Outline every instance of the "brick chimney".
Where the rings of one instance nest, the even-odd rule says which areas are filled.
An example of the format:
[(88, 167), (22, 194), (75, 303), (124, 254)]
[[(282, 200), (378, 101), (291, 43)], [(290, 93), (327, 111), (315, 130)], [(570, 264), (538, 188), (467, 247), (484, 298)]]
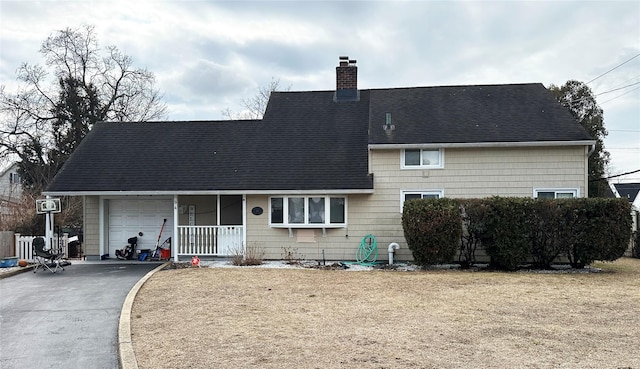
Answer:
[(359, 100), (359, 95), (357, 87), (357, 71), (356, 60), (351, 60), (346, 56), (339, 56), (339, 65), (336, 69), (336, 88), (335, 101), (355, 101)]

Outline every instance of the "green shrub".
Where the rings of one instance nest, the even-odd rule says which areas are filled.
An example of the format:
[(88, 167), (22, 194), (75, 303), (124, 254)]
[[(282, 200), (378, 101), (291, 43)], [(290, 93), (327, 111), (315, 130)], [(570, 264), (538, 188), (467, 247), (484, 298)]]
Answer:
[(485, 250), (490, 257), (490, 264), (492, 268), (507, 270), (514, 270), (531, 256), (530, 227), (529, 215), (532, 199), (522, 198), (509, 198), (493, 197), (488, 203), (488, 209), (486, 227), (481, 237)]
[(481, 236), (485, 231), (488, 212), (488, 208), (487, 200), (483, 199), (462, 199), (457, 201), (461, 207), (462, 227), (461, 240), (459, 250), (458, 260), (462, 269), (469, 269), (476, 261), (475, 253), (481, 244)]
[(572, 266), (578, 268), (589, 264), (596, 260), (603, 261), (612, 261), (622, 257), (627, 249), (631, 235), (631, 206), (626, 199), (594, 198), (590, 199), (576, 199), (572, 202), (574, 206), (567, 218), (573, 235), (567, 240), (569, 246), (567, 250), (567, 256)]
[(530, 209), (530, 219), (531, 255), (533, 260), (537, 267), (542, 268), (550, 268), (552, 263), (558, 258), (558, 256), (565, 253), (567, 249), (567, 244), (566, 239), (571, 231), (567, 223), (563, 221), (564, 213), (570, 211), (570, 200), (538, 199), (531, 202), (527, 205)]
[(414, 259), (417, 264), (423, 266), (449, 262), (453, 260), (461, 237), (461, 218), (460, 207), (455, 200), (444, 198), (442, 199), (425, 199), (411, 200), (404, 203), (402, 221), (405, 237)]

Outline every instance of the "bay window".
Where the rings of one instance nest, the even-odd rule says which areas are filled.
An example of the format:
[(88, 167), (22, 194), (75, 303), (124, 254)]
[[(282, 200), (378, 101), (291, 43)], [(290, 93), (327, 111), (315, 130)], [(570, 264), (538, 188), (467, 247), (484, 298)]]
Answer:
[(282, 197), (270, 197), (270, 225), (294, 228), (335, 227), (341, 227), (346, 225), (346, 197), (336, 196), (282, 196)]

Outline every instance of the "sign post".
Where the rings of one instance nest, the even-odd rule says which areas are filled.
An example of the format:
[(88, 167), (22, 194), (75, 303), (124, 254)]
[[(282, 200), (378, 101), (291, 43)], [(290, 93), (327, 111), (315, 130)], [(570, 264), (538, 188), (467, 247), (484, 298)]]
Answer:
[(59, 198), (50, 198), (48, 195), (46, 199), (40, 199), (36, 200), (36, 210), (37, 214), (45, 214), (45, 236), (46, 248), (50, 249), (53, 248), (53, 235), (54, 213), (61, 213), (61, 203)]

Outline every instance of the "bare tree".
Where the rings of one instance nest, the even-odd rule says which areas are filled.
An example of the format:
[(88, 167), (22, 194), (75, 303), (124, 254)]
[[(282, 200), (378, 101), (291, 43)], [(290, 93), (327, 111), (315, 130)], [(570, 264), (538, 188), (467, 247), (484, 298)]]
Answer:
[(15, 92), (8, 92), (5, 86), (0, 86), (0, 159), (9, 157), (18, 159), (25, 187), (35, 192), (41, 191), (52, 178), (94, 123), (101, 121), (144, 121), (162, 119), (166, 114), (166, 106), (162, 101), (162, 95), (155, 87), (155, 76), (145, 69), (134, 68), (132, 59), (113, 46), (100, 49), (97, 41), (94, 26), (86, 25), (79, 29), (68, 28), (55, 32), (42, 42), (40, 52), (45, 61), (44, 65), (23, 63), (16, 72), (19, 86)]
[(257, 93), (253, 96), (242, 100), (241, 104), (244, 109), (241, 113), (234, 113), (231, 109), (227, 108), (222, 113), (226, 119), (235, 120), (250, 119), (248, 120), (261, 119), (265, 112), (272, 91), (290, 91), (291, 86), (281, 89), (281, 81), (272, 77), (271, 81), (267, 85), (258, 87)]

